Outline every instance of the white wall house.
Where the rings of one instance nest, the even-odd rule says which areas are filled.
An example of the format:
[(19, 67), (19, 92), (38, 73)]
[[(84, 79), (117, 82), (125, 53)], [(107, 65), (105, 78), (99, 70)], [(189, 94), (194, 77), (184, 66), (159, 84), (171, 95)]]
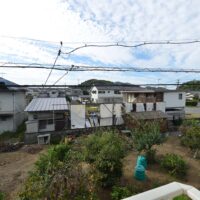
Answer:
[(24, 121), (25, 117), (24, 109), (26, 106), (25, 91), (17, 88), (18, 87), (7, 87), (10, 85), (15, 86), (13, 85), (18, 85), (14, 83), (2, 78), (0, 78), (0, 134), (5, 131), (12, 131), (10, 132), (16, 131), (17, 127)]
[(28, 121), (26, 121), (26, 133), (38, 133), (45, 132), (58, 131), (63, 130), (69, 126), (69, 109), (68, 104), (65, 98), (34, 98), (26, 108), (25, 110), (28, 114)]
[(122, 91), (123, 97), (123, 101), (125, 106), (125, 110), (127, 113), (129, 112), (160, 111), (167, 114), (168, 115), (168, 119), (173, 120), (177, 119), (184, 118), (185, 112), (184, 113), (185, 107), (186, 96), (185, 92), (175, 91), (177, 90), (155, 89), (149, 89), (151, 90), (139, 88), (141, 89), (139, 90), (140, 89), (133, 91)]
[(186, 97), (186, 93), (184, 92), (173, 90), (175, 91), (168, 91), (164, 92), (164, 100), (166, 109), (166, 114), (168, 115), (168, 119), (172, 120), (176, 120), (181, 119), (185, 117), (185, 111)]
[(140, 87), (134, 86), (93, 86), (90, 91), (91, 101), (95, 103), (122, 103), (123, 99), (122, 91), (131, 90), (136, 90)]

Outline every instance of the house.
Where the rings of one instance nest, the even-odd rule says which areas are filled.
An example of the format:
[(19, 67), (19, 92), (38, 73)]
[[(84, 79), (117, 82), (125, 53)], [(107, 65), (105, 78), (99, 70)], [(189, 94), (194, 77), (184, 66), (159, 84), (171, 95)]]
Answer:
[(28, 114), (28, 120), (26, 123), (26, 133), (39, 133), (43, 132), (60, 131), (66, 129), (70, 126), (69, 113), (69, 107), (66, 98), (60, 97), (49, 97), (47, 98), (34, 98), (26, 108), (25, 110)]
[(26, 107), (25, 90), (24, 89), (20, 89), (17, 84), (3, 78), (0, 78), (0, 134), (5, 131), (12, 131), (10, 132), (16, 131), (17, 127), (23, 122), (26, 116), (24, 112), (24, 108)]
[(122, 103), (123, 99), (123, 95), (122, 95), (121, 91), (125, 91), (127, 90), (139, 88), (138, 86), (120, 86), (114, 86), (110, 85), (112, 86), (93, 86), (90, 91), (91, 101), (91, 102), (96, 103)]
[(72, 100), (81, 100), (80, 96), (84, 95), (83, 94), (83, 91), (79, 88), (60, 87), (58, 88), (54, 87), (50, 87), (48, 88), (28, 88), (27, 92), (26, 93), (27, 102), (30, 103), (30, 101), (34, 98), (46, 98), (51, 97), (49, 98), (58, 97), (67, 97)]
[(133, 112), (139, 112), (158, 111), (162, 111), (162, 112), (167, 114), (169, 120), (176, 120), (182, 118), (184, 118), (185, 114), (185, 102), (186, 96), (185, 92), (174, 90), (169, 90), (162, 88), (137, 88), (137, 90), (132, 90), (122, 91), (123, 96), (123, 100), (125, 107), (125, 111), (126, 113)]

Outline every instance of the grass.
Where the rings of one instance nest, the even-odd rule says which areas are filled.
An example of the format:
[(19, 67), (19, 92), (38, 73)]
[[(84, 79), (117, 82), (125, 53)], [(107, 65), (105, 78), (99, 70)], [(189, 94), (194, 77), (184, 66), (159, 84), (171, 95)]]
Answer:
[(172, 199), (175, 200), (191, 200), (187, 195), (183, 194), (184, 195), (180, 195)]
[(4, 194), (4, 193), (0, 191), (0, 200), (4, 200), (5, 195)]
[(24, 139), (24, 136), (26, 128), (24, 121), (17, 129), (16, 132), (14, 132), (6, 131), (1, 134), (0, 135), (0, 142), (4, 142), (14, 138), (17, 138), (21, 143)]

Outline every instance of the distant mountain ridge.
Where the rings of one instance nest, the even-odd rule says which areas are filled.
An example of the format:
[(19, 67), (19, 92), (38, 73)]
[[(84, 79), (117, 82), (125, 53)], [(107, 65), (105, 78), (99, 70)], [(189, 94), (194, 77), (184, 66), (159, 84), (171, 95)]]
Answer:
[(189, 81), (182, 84), (177, 88), (184, 90), (196, 91), (200, 91), (200, 80), (192, 80), (194, 81)]
[(122, 86), (124, 85), (137, 86), (139, 85), (135, 85), (130, 83), (118, 82), (119, 81), (115, 82), (114, 82), (106, 80), (92, 79), (88, 79), (90, 80), (85, 81), (80, 84), (82, 86), (90, 87), (94, 85), (97, 86), (111, 86), (116, 85), (114, 86), (118, 85)]

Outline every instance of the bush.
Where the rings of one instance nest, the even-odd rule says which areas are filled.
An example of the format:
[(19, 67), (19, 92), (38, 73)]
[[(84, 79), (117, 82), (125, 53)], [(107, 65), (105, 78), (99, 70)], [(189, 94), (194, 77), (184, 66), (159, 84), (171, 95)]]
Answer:
[(162, 160), (161, 161), (161, 165), (164, 169), (168, 170), (169, 174), (173, 176), (181, 178), (185, 176), (187, 171), (187, 166), (185, 161), (183, 160), (181, 156), (174, 154), (166, 154)]
[(71, 147), (68, 145), (61, 144), (63, 145), (58, 145), (48, 150), (48, 153), (41, 156), (39, 160), (36, 163), (34, 171), (31, 172), (28, 178), (25, 183), (24, 188), (20, 193), (19, 196), (21, 200), (39, 200), (46, 199), (57, 200), (68, 199), (77, 200), (81, 199), (85, 200), (89, 199), (93, 200), (96, 199), (95, 186), (93, 183), (93, 177), (89, 170), (83, 169), (82, 159), (81, 155), (77, 152), (72, 151)]
[(186, 106), (196, 107), (198, 103), (198, 101), (194, 100), (192, 101), (186, 101)]
[(96, 171), (97, 176), (97, 180), (101, 185), (105, 187), (114, 185), (119, 177), (121, 177), (122, 173), (122, 163), (121, 159), (124, 157), (125, 153), (125, 146), (123, 141), (118, 134), (117, 132), (113, 133), (110, 131), (106, 131), (108, 132), (99, 132), (89, 136), (88, 137), (85, 142), (85, 150), (84, 148), (86, 162), (87, 161), (92, 164), (93, 167)]
[(190, 148), (194, 153), (193, 157), (196, 158), (200, 157), (199, 156), (200, 144), (200, 126), (196, 125), (196, 126), (186, 128), (184, 133), (181, 139), (181, 144), (185, 146)]
[(126, 187), (122, 187), (114, 186), (112, 189), (111, 196), (112, 200), (120, 200), (124, 198), (128, 197), (132, 195), (130, 190)]

